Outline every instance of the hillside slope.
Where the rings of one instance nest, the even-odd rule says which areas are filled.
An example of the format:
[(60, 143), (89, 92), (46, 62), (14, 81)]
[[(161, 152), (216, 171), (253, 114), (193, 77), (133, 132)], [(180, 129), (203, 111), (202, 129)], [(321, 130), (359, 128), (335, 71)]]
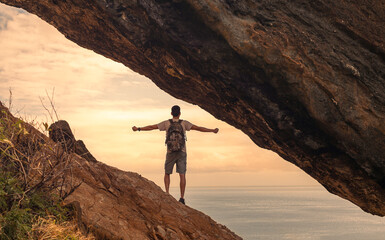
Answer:
[[(125, 172), (97, 161), (88, 151), (83, 142), (75, 139), (67, 122), (60, 120), (49, 127), (49, 138), (30, 125), (11, 115), (8, 110), (0, 103), (0, 116), (7, 115), (11, 125), (22, 126), (21, 130), (14, 136), (14, 142), (2, 139), (0, 144), (10, 144), (11, 148), (23, 155), (24, 149), (28, 149), (28, 156), (22, 159), (25, 178), (30, 190), (37, 186), (47, 194), (54, 194), (64, 198), (64, 204), (74, 207), (78, 224), (84, 233), (90, 232), (98, 239), (106, 239), (111, 240), (120, 239), (151, 240), (192, 239), (213, 240), (220, 239), (242, 239), (224, 226), (217, 223), (208, 216), (198, 211), (180, 203), (154, 183), (133, 172)], [(4, 158), (0, 158), (0, 166), (4, 166)]]

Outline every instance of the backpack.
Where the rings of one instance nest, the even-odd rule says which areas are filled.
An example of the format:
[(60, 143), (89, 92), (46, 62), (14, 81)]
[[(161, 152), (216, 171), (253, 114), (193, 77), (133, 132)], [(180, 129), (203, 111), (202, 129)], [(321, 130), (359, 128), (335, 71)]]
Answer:
[(165, 144), (167, 145), (167, 150), (171, 152), (181, 151), (185, 145), (185, 136), (182, 125), (181, 124), (182, 120), (177, 121), (179, 122), (173, 122), (170, 118), (170, 126), (167, 131)]

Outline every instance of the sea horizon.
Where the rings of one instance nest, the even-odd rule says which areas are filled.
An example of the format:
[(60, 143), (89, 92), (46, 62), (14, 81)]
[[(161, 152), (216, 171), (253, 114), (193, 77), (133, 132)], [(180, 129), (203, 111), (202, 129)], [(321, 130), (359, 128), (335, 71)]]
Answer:
[[(217, 222), (227, 227), (245, 240), (269, 239), (306, 240), (330, 240), (334, 239), (343, 240), (381, 240), (385, 234), (385, 219), (365, 212), (352, 203), (328, 192), (321, 186), (298, 185), (294, 186), (235, 186), (201, 187), (195, 186), (187, 187), (185, 196), (186, 205), (204, 213)], [(170, 193), (179, 200), (179, 187), (170, 187)]]

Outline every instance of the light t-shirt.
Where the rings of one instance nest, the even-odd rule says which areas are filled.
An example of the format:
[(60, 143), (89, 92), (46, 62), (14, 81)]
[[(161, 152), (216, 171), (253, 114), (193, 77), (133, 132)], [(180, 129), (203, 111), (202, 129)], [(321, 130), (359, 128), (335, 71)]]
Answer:
[[(157, 125), (159, 130), (168, 132), (167, 131), (171, 125), (169, 120), (166, 120), (158, 124)], [(184, 135), (186, 136), (186, 131), (190, 131), (190, 130), (193, 125), (193, 124), (188, 121), (184, 120), (182, 120), (181, 125), (184, 131)], [(186, 143), (182, 150), (184, 152), (186, 152)], [(171, 120), (175, 122), (180, 121), (177, 119), (173, 119)]]

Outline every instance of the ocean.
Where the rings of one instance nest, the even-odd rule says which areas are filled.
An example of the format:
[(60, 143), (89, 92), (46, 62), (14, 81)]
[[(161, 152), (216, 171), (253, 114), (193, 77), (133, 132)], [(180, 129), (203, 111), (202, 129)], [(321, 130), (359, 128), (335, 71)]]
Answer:
[[(187, 205), (208, 215), (217, 222), (226, 226), (245, 240), (315, 240), (385, 240), (385, 218), (372, 215), (364, 212), (353, 204), (328, 192), (320, 186), (307, 187), (263, 187), (257, 186), (255, 187), (187, 187), (185, 197)], [(174, 187), (170, 189), (171, 194), (179, 200), (179, 189)]]

